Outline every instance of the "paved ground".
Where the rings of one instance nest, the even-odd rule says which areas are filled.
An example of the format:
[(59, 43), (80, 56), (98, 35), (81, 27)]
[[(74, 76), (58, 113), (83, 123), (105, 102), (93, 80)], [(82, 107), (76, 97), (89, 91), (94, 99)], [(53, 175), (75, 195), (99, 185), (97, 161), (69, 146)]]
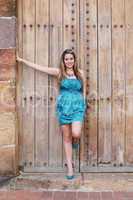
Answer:
[(44, 200), (83, 200), (87, 199), (92, 200), (133, 200), (133, 173), (113, 173), (115, 174), (109, 173), (96, 173), (76, 174), (75, 180), (71, 181), (66, 180), (64, 174), (56, 174), (53, 173), (49, 174), (21, 174), (20, 176), (10, 179), (10, 177), (0, 177), (0, 200)]
[(93, 200), (133, 200), (133, 193), (125, 192), (74, 192), (54, 191), (37, 191), (39, 192), (31, 191), (12, 191), (10, 192), (0, 192), (0, 200), (38, 200), (88, 200), (86, 199)]

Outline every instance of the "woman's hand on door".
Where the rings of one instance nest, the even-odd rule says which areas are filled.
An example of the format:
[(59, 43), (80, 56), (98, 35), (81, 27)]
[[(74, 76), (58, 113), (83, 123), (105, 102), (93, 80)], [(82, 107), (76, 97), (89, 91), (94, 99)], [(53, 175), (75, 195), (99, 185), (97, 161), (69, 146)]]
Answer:
[(23, 60), (24, 59), (20, 58), (17, 54), (16, 59), (18, 62), (22, 62)]

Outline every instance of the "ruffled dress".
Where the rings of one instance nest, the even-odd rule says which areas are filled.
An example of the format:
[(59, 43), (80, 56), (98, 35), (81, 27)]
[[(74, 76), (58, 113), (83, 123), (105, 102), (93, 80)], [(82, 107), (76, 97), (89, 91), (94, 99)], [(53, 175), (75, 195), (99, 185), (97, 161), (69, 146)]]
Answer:
[(86, 106), (86, 101), (83, 96), (83, 88), (82, 81), (76, 78), (76, 76), (69, 77), (67, 76), (66, 78), (62, 80), (60, 86), (59, 95), (57, 96), (56, 105), (56, 115), (58, 119), (60, 125), (66, 124), (70, 124), (75, 121), (78, 121), (83, 122), (85, 114)]

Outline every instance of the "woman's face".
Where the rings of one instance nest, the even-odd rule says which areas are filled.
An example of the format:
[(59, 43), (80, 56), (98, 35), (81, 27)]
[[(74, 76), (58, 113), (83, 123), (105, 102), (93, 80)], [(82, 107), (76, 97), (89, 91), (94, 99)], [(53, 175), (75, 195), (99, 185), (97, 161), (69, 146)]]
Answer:
[(66, 68), (70, 69), (73, 68), (75, 60), (74, 61), (74, 56), (71, 54), (65, 54), (64, 61)]

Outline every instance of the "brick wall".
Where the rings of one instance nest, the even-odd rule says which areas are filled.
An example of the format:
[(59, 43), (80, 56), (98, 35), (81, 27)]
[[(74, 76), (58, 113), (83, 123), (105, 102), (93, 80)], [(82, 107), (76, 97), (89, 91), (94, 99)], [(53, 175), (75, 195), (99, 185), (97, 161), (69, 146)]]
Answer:
[(15, 18), (16, 12), (16, 4), (15, 0), (0, 0), (0, 174), (14, 174), (18, 171), (16, 170), (17, 162), (17, 151), (16, 147), (17, 141), (17, 119), (15, 103), (16, 99), (16, 88), (15, 84), (16, 78), (16, 65), (15, 56), (16, 46), (15, 41), (16, 35), (16, 29), (15, 25), (16, 17)]

